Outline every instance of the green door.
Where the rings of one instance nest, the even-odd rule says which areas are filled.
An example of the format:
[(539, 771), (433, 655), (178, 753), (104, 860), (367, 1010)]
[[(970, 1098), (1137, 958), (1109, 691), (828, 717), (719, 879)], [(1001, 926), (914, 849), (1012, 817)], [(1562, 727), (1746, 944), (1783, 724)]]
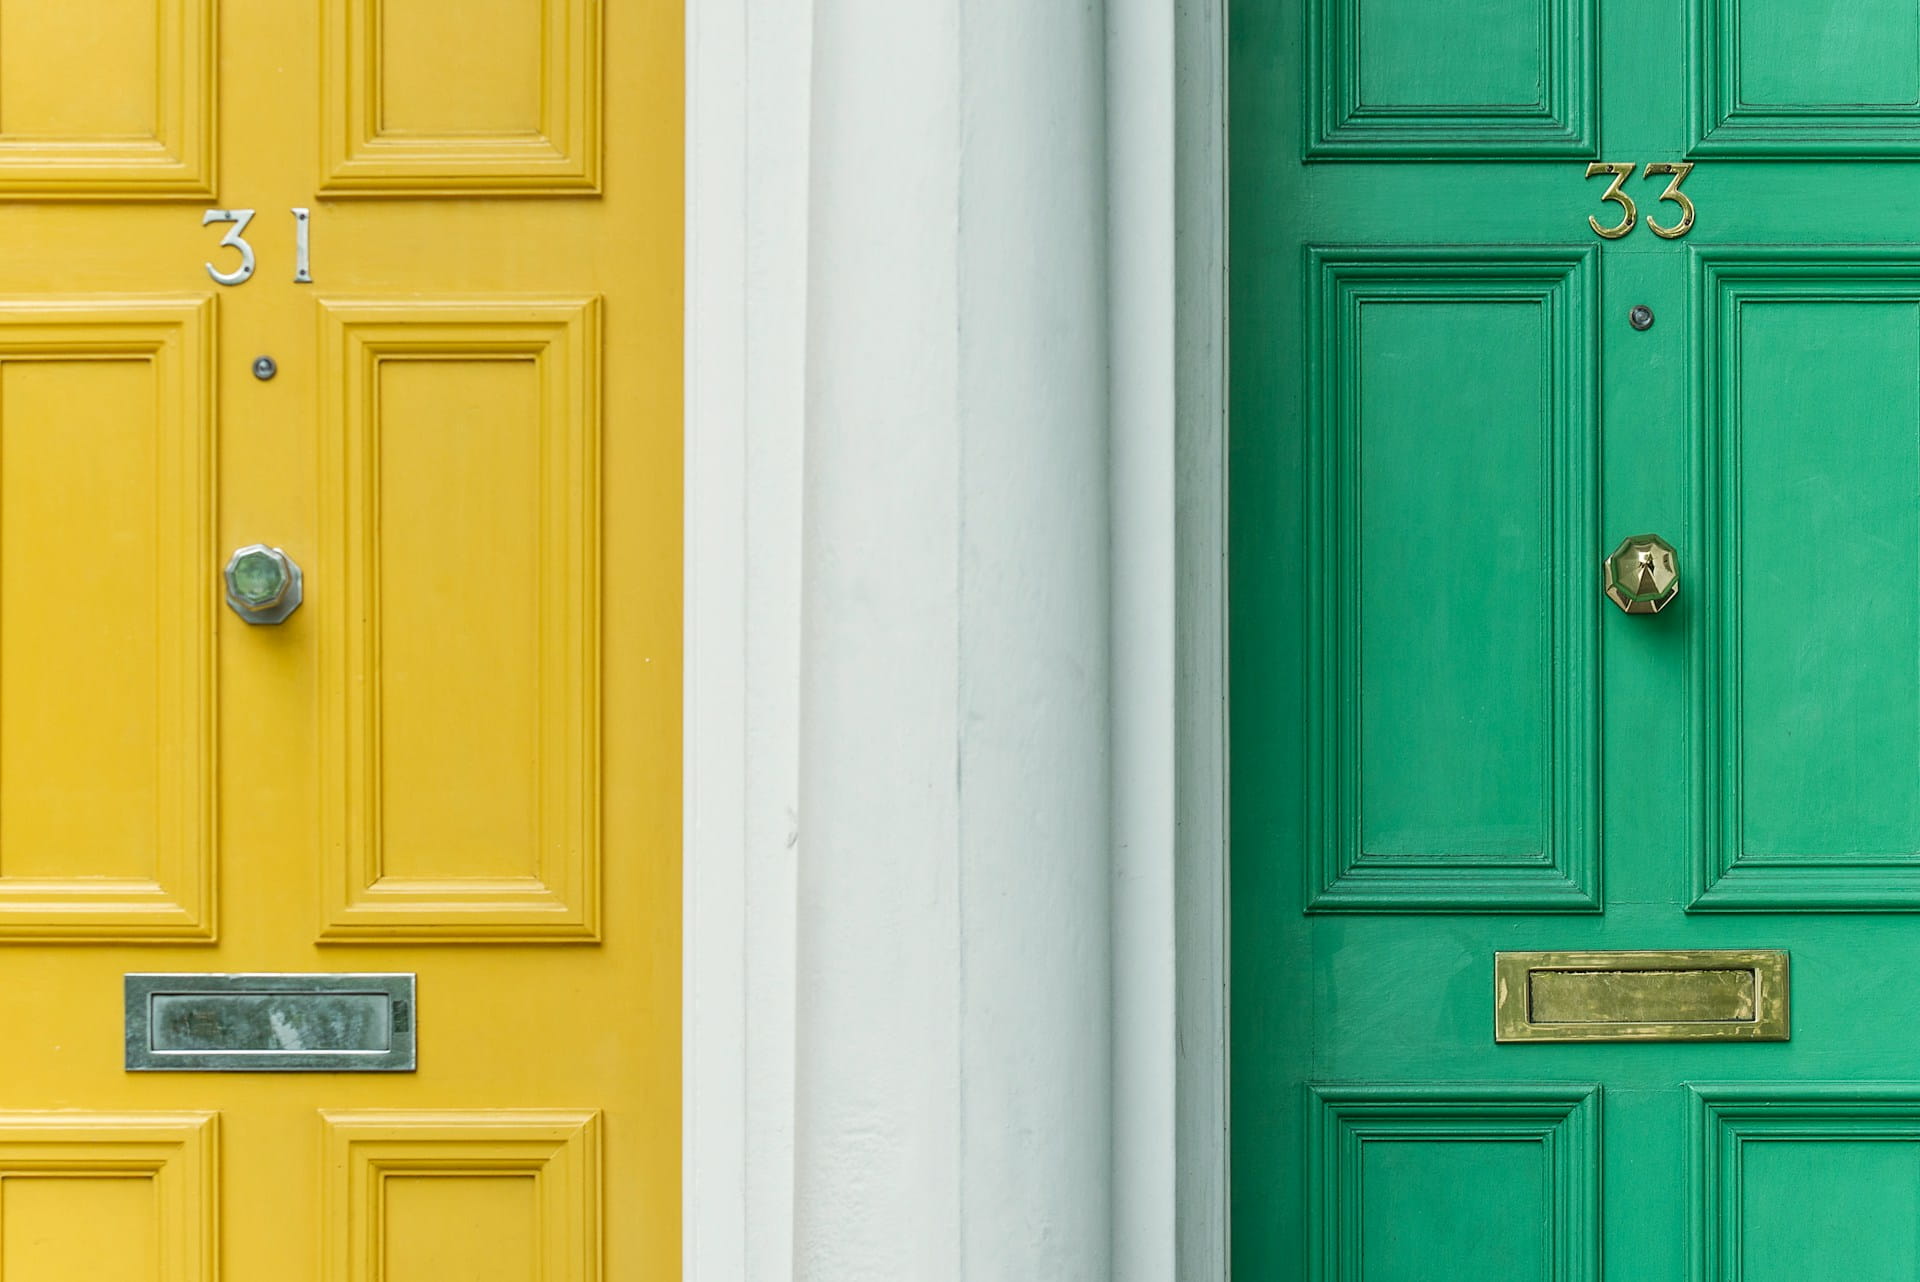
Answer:
[[(1232, 1234), (1235, 1282), (1910, 1282), (1920, 1271), (1920, 8), (1909, 0), (1236, 0), (1231, 3)], [(1626, 614), (1603, 594), (1602, 560), (1625, 538), (1648, 533), (1677, 549), (1679, 594), (1661, 611)], [(1681, 958), (1509, 959), (1505, 1010), (1527, 1030), (1581, 1039), (1496, 1041), (1496, 953), (1683, 951)], [(1638, 206), (1632, 227), (1604, 238), (1626, 215), (1589, 164), (1634, 166), (1618, 190)]]

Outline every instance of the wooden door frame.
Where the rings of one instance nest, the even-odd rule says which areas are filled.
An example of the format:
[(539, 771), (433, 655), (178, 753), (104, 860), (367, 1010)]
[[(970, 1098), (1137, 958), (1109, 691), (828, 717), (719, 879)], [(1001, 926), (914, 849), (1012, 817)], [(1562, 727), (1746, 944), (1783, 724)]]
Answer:
[[(801, 496), (805, 447), (808, 162), (812, 5), (809, 0), (688, 0), (687, 15), (685, 434), (686, 468), (683, 1012), (683, 1275), (699, 1282), (766, 1282), (793, 1277), (795, 957), (794, 807), (798, 789)], [(1113, 995), (1113, 1239), (1117, 1278), (1227, 1278), (1226, 452), (1226, 79), (1224, 0), (1106, 0), (1111, 397), (1113, 831), (1117, 834), (1111, 913)]]

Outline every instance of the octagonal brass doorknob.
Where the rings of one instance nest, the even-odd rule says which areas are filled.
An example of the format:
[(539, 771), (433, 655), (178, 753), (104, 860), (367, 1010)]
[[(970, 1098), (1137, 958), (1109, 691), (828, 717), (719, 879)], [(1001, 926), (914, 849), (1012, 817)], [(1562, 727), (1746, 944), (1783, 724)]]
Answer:
[(1603, 563), (1606, 596), (1627, 614), (1651, 614), (1660, 612), (1676, 597), (1679, 587), (1676, 551), (1671, 545), (1657, 535), (1646, 534), (1626, 537)]
[(280, 549), (254, 543), (234, 550), (225, 568), (226, 599), (231, 608), (247, 623), (262, 625), (282, 623), (301, 603), (303, 594), (302, 574), (297, 564)]

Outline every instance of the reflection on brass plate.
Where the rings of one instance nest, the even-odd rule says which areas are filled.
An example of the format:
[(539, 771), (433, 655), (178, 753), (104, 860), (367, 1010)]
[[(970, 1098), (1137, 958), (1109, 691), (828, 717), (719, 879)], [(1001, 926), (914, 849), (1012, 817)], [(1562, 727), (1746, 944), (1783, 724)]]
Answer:
[(1783, 1041), (1789, 1038), (1788, 954), (1778, 950), (1677, 950), (1596, 952), (1502, 952), (1495, 955), (1495, 1041)]

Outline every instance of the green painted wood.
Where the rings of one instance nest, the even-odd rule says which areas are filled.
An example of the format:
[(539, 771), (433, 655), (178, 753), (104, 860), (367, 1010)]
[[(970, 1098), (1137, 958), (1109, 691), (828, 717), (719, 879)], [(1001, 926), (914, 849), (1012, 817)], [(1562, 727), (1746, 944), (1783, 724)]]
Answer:
[[(1598, 713), (1591, 676), (1600, 613), (1593, 594), (1570, 590), (1596, 540), (1598, 456), (1591, 430), (1597, 386), (1591, 337), (1596, 254), (1474, 248), (1468, 251), (1312, 250), (1310, 270), (1319, 284), (1307, 341), (1319, 358), (1307, 482), (1311, 544), (1307, 616), (1318, 624), (1306, 662), (1319, 675), (1309, 712), (1315, 744), (1308, 841), (1322, 850), (1309, 902), (1314, 909), (1379, 908), (1594, 910), (1597, 906)], [(1487, 526), (1467, 532), (1456, 521), (1462, 509), (1492, 514)]]
[(1713, 1083), (1692, 1088), (1695, 1155), (1689, 1174), (1697, 1248), (1689, 1277), (1695, 1282), (1726, 1278), (1746, 1282), (1793, 1282), (1807, 1278), (1893, 1279), (1920, 1276), (1920, 1095), (1912, 1087)]
[[(1596, 1282), (1598, 1275), (1598, 1092), (1590, 1088), (1516, 1083), (1496, 1088), (1325, 1088), (1312, 1091), (1310, 1151), (1316, 1178), (1308, 1276), (1328, 1282), (1477, 1282), (1494, 1277), (1520, 1282)], [(1523, 1232), (1488, 1232), (1501, 1224), (1525, 1226)]]
[[(1785, 0), (1416, 5), (1410, 0), (1230, 0), (1230, 585), (1232, 1250), (1235, 1282), (1387, 1282), (1475, 1277), (1600, 1282), (1912, 1278), (1920, 1267), (1920, 1023), (1912, 1018), (1920, 945), (1920, 184), (1898, 157), (1920, 153), (1920, 45), (1911, 4)], [(1782, 948), (1792, 955), (1792, 1038), (1779, 1044), (1495, 1045), (1491, 961), (1497, 949)], [(1645, 230), (1665, 180), (1631, 179), (1643, 225), (1622, 241), (1599, 242), (1585, 217), (1611, 218), (1585, 162), (1689, 159), (1697, 228), (1681, 242)], [(1599, 559), (1620, 538), (1650, 530), (1679, 547), (1683, 590), (1664, 614), (1629, 619), (1601, 601)], [(1508, 1128), (1515, 1105), (1560, 1113), (1523, 1139)], [(1645, 333), (1625, 321), (1638, 302), (1657, 317)]]
[(1699, 153), (1720, 156), (1832, 156), (1840, 152), (1865, 157), (1920, 155), (1920, 10), (1906, 0), (1698, 0), (1697, 56), (1694, 60)]
[(1307, 154), (1311, 157), (1588, 156), (1594, 147), (1594, 0), (1456, 0), (1441, 6), (1426, 0), (1311, 0), (1309, 8), (1313, 112)]
[[(1781, 249), (1699, 250), (1704, 398), (1696, 465), (1702, 494), (1694, 540), (1703, 550), (1701, 683), (1707, 856), (1695, 906), (1719, 910), (1920, 907), (1920, 790), (1912, 786), (1920, 750), (1920, 670), (1908, 640), (1920, 634), (1920, 596), (1890, 587), (1920, 582), (1920, 438), (1920, 390), (1912, 372), (1920, 341), (1920, 256), (1912, 251)], [(1834, 425), (1845, 424), (1844, 447), (1836, 447)]]

